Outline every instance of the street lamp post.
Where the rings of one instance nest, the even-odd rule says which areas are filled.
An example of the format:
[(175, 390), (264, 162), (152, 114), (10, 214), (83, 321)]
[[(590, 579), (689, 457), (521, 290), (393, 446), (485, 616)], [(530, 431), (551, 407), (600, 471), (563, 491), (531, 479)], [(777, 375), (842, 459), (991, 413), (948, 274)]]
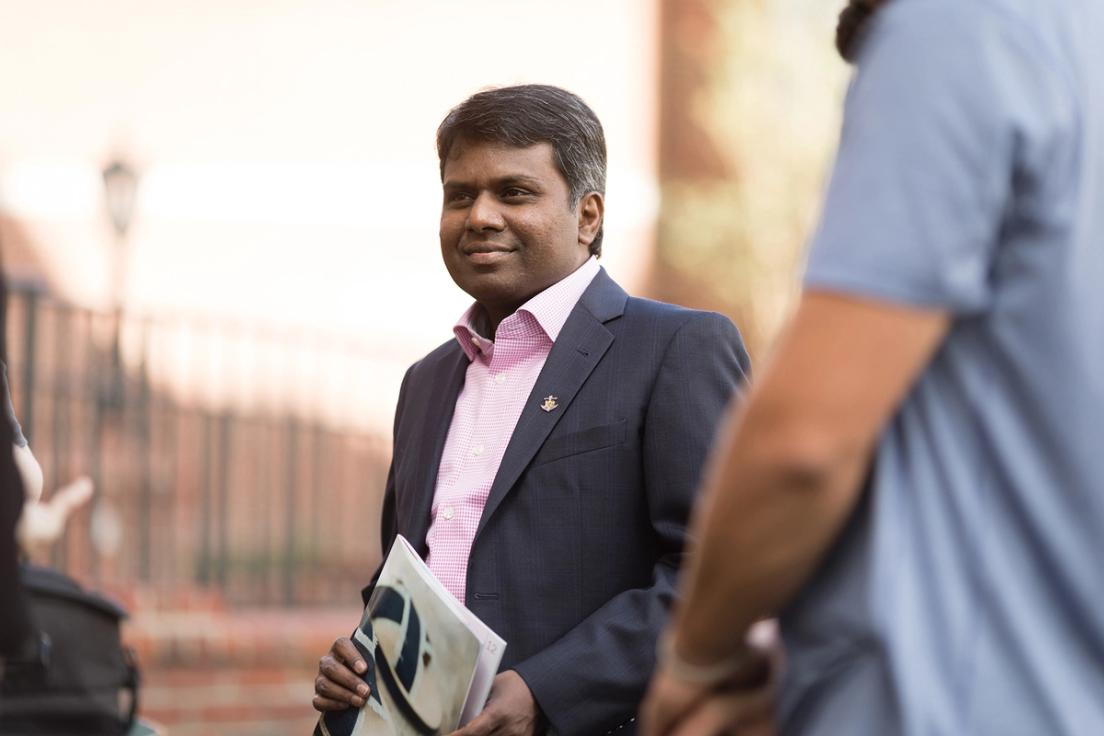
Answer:
[(95, 446), (90, 469), (95, 485), (100, 491), (92, 516), (90, 541), (96, 562), (95, 575), (101, 575), (104, 557), (114, 557), (121, 541), (121, 523), (113, 499), (118, 489), (107, 488), (103, 462), (105, 455), (117, 455), (118, 449), (114, 444), (122, 439), (125, 380), (121, 352), (121, 329), (123, 320), (128, 234), (134, 211), (139, 178), (135, 169), (122, 160), (115, 159), (102, 170), (106, 208), (115, 235), (111, 257), (110, 302), (112, 313), (110, 359), (111, 364), (106, 371), (98, 371), (95, 378), (96, 398), (94, 405)]
[(109, 392), (109, 404), (118, 410), (122, 402), (124, 382), (121, 357), (120, 336), (124, 304), (128, 234), (134, 211), (139, 178), (135, 169), (122, 160), (115, 159), (105, 167), (102, 173), (104, 183), (106, 205), (115, 236), (112, 266), (113, 271), (110, 285), (113, 311), (113, 335), (111, 381)]

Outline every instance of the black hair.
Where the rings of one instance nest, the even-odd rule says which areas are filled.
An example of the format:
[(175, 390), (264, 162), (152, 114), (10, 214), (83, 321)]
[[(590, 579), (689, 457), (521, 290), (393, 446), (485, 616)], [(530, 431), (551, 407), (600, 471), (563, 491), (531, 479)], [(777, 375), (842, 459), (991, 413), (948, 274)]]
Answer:
[[(487, 90), (474, 94), (448, 113), (437, 129), (437, 147), (442, 179), (446, 160), (453, 146), (458, 140), (499, 143), (517, 147), (526, 147), (544, 142), (551, 143), (556, 166), (568, 185), (572, 209), (577, 206), (584, 195), (594, 191), (604, 196), (607, 158), (603, 128), (593, 110), (577, 95), (554, 86), (529, 84)], [(589, 247), (591, 255), (600, 256), (603, 231), (601, 227)]]
[(854, 62), (865, 31), (871, 19), (884, 3), (884, 0), (849, 0), (848, 4), (840, 14), (836, 34), (836, 47), (847, 62)]

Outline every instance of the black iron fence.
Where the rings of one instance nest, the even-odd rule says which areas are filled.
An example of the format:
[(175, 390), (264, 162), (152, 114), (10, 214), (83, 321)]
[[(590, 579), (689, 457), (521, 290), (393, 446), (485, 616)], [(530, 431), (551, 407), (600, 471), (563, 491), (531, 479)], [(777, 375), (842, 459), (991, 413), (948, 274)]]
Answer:
[[(233, 604), (315, 604), (352, 601), (379, 559), (378, 518), (390, 446), (384, 437), (319, 417), (301, 380), (272, 365), (313, 348), (301, 335), (281, 335), (193, 320), (135, 318), (80, 308), (19, 283), (9, 285), (8, 310), (9, 375), (16, 413), (47, 478), (47, 491), (80, 475), (91, 475), (96, 487), (95, 501), (72, 520), (62, 541), (51, 551), (53, 564), (95, 584), (148, 596), (168, 606), (182, 597), (216, 595)], [(328, 347), (327, 354), (341, 360), (343, 349)], [(355, 350), (343, 356), (356, 361)]]

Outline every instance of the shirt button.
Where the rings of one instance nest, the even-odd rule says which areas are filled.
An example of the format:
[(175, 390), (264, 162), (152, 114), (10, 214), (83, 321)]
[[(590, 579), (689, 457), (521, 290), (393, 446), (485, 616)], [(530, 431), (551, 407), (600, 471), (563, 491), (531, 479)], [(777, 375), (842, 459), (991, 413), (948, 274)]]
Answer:
[(442, 510), (443, 518), (447, 521), (452, 520), (455, 514), (453, 507), (447, 506)]
[(505, 373), (498, 373), (494, 379), (497, 384), (501, 384), (505, 382), (506, 378)]
[(483, 445), (476, 445), (472, 450), (473, 456), (480, 456), (484, 453), (485, 449)]

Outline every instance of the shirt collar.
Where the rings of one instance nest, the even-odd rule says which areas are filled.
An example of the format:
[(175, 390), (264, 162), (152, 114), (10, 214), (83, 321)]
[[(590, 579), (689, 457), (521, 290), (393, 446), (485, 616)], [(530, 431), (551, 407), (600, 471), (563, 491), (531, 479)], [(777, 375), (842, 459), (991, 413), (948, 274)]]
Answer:
[[(576, 304), (601, 268), (596, 257), (592, 256), (573, 273), (534, 296), (517, 310), (509, 319), (522, 311), (533, 317), (550, 340), (554, 343)], [(480, 336), (474, 327), (476, 320), (484, 318), (478, 303), (473, 303), (454, 325), (453, 332), (459, 344), (469, 359), (474, 360), (476, 356), (487, 348), (493, 349), (493, 342)]]

